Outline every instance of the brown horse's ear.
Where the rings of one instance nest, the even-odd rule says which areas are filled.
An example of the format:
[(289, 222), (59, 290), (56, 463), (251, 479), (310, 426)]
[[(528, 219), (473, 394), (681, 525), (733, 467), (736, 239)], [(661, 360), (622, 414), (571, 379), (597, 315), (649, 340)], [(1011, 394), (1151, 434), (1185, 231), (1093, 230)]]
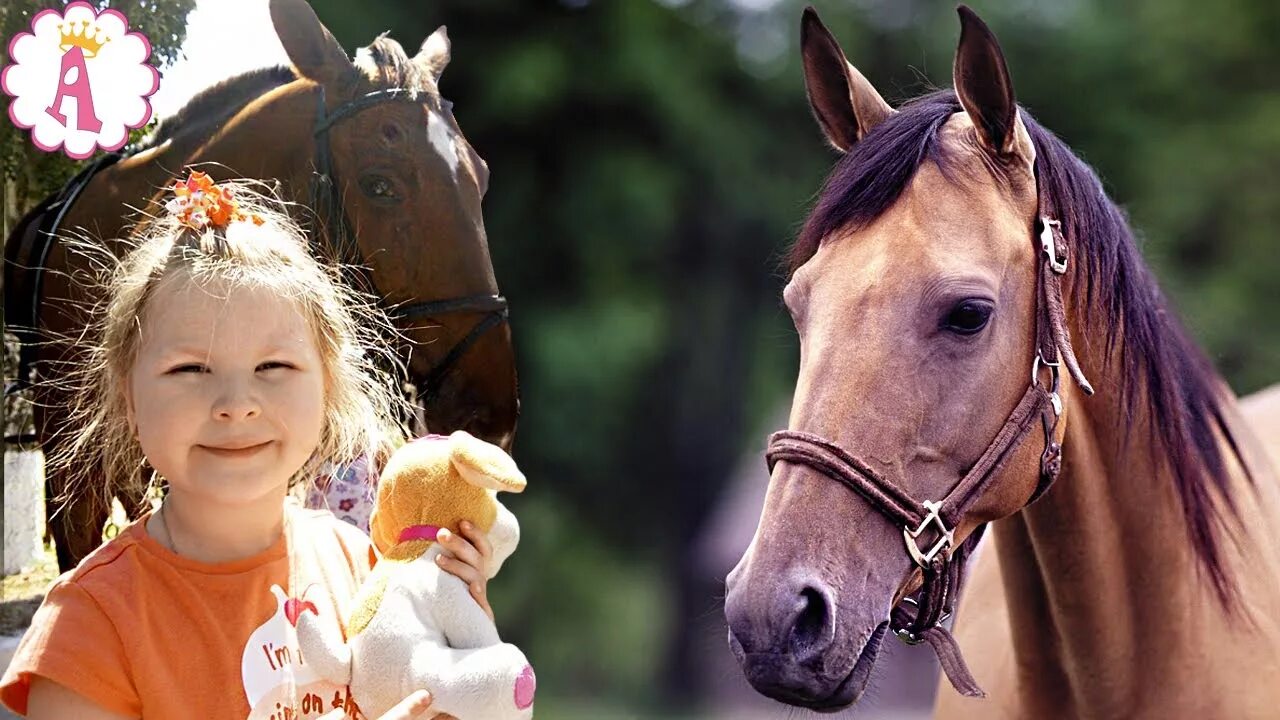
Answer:
[(451, 45), (447, 33), (446, 27), (442, 25), (425, 40), (413, 61), (423, 69), (428, 72), (437, 84), (451, 57)]
[(348, 55), (318, 18), (306, 0), (270, 0), (270, 12), (274, 27), (291, 61), (301, 76), (314, 81), (328, 88), (338, 89), (356, 79), (359, 75)]
[(805, 8), (802, 18), (801, 45), (805, 85), (812, 109), (828, 141), (840, 152), (847, 152), (874, 127), (895, 112), (856, 68), (849, 63), (834, 37), (820, 20), (812, 6)]
[(1022, 150), (1033, 156), (1029, 137), (1019, 118), (1011, 79), (1005, 59), (995, 36), (985, 23), (967, 6), (962, 5), (958, 8), (961, 24), (961, 33), (953, 70), (953, 78), (956, 92), (961, 104), (974, 125), (981, 143), (989, 151), (1000, 157)]

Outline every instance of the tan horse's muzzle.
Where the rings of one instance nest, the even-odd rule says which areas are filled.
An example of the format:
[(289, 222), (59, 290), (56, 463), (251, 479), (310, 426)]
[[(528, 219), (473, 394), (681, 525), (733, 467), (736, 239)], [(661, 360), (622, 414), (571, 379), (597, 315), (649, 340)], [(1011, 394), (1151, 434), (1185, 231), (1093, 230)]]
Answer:
[(775, 471), (771, 492), (788, 502), (768, 502), (755, 540), (726, 580), (726, 613), (730, 646), (751, 686), (770, 698), (820, 711), (835, 711), (855, 703), (864, 692), (887, 629), (889, 611), (911, 569), (902, 547), (901, 533), (876, 512), (852, 498), (830, 493), (829, 481), (805, 466), (782, 464)]

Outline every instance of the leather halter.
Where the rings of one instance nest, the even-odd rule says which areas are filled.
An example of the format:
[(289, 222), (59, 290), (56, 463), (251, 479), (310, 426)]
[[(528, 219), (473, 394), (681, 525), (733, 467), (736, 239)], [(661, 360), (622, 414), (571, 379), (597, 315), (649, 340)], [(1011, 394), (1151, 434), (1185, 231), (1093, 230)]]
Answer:
[[(373, 91), (340, 105), (331, 112), (327, 110), (324, 86), (318, 86), (316, 123), (313, 132), (316, 148), (315, 169), (310, 188), (312, 206), (322, 222), (324, 233), (310, 233), (313, 250), (318, 257), (327, 257), (339, 261), (348, 280), (355, 287), (378, 293), (362, 256), (355, 233), (351, 229), (333, 167), (328, 130), (340, 121), (374, 105), (392, 101), (413, 102), (412, 93), (404, 88), (391, 88)], [(426, 406), (438, 395), (446, 377), (463, 355), (487, 332), (508, 320), (509, 310), (506, 298), (498, 294), (481, 294), (469, 296), (388, 306), (386, 311), (395, 320), (412, 321), (456, 313), (483, 314), (483, 318), (424, 375), (410, 378), (417, 389), (419, 401)]]
[[(1028, 505), (1046, 491), (1060, 473), (1062, 449), (1055, 434), (1063, 406), (1059, 393), (1061, 364), (1065, 363), (1072, 377), (1086, 394), (1094, 393), (1076, 361), (1066, 324), (1060, 277), (1066, 272), (1068, 247), (1057, 219), (1050, 219), (1049, 201), (1042, 193), (1038, 259), (1035, 352), (1031, 365), (1030, 385), (979, 459), (946, 496), (938, 501), (919, 501), (903, 488), (903, 482), (887, 478), (854, 454), (820, 436), (800, 431), (782, 430), (771, 435), (765, 456), (771, 473), (779, 460), (807, 465), (861, 495), (871, 506), (902, 528), (906, 553), (923, 573), (923, 584), (915, 596), (906, 598), (892, 611), (887, 623), (899, 638), (909, 644), (930, 643), (954, 688), (965, 696), (984, 696), (965, 664), (954, 638), (940, 625), (953, 611), (968, 557), (980, 538), (984, 526), (979, 526), (964, 543), (956, 547), (954, 531), (972, 505), (990, 485), (1008, 457), (1033, 428), (1037, 416), (1041, 419), (1045, 446), (1041, 457), (1039, 483)], [(1048, 369), (1048, 383), (1041, 382), (1042, 371)]]

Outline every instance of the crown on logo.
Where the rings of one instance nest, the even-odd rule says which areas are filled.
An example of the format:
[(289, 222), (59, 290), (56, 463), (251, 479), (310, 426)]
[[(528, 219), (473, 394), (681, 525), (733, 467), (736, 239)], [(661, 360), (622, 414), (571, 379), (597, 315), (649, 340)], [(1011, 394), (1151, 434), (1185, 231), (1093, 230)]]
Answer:
[(61, 35), (60, 50), (67, 51), (74, 47), (80, 47), (85, 58), (94, 57), (110, 38), (104, 36), (100, 41), (97, 37), (100, 28), (86, 21), (82, 20), (64, 23), (58, 25)]

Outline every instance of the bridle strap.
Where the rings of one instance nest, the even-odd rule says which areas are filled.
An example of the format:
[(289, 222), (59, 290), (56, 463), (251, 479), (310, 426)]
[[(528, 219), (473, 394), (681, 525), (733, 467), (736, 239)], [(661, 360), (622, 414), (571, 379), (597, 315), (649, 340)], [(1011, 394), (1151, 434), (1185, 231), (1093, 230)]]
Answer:
[(898, 484), (888, 480), (861, 460), (836, 444), (811, 433), (787, 430), (775, 432), (770, 436), (766, 459), (771, 473), (778, 460), (786, 460), (811, 466), (866, 498), (877, 510), (899, 525), (917, 527), (935, 515), (948, 528), (954, 527), (958, 520), (987, 487), (1012, 448), (1025, 436), (1036, 418), (1041, 404), (1048, 401), (1043, 390), (1032, 386), (1026, 392), (985, 452), (941, 503), (929, 503), (938, 509), (931, 513), (925, 502), (918, 501)]
[[(1031, 432), (1038, 417), (1045, 435), (1037, 486), (1029, 503), (1041, 496), (1060, 474), (1062, 450), (1057, 438), (1057, 423), (1062, 411), (1059, 370), (1064, 363), (1075, 382), (1088, 396), (1095, 392), (1080, 368), (1071, 343), (1062, 295), (1061, 278), (1067, 267), (1067, 245), (1059, 222), (1050, 215), (1055, 208), (1051, 198), (1041, 192), (1038, 226), (1040, 249), (1036, 295), (1034, 355), (1028, 387), (981, 456), (941, 501), (920, 501), (845, 448), (812, 433), (790, 430), (777, 431), (770, 437), (765, 459), (771, 473), (777, 462), (784, 460), (809, 466), (854, 491), (903, 530), (907, 552), (923, 574), (919, 591), (893, 608), (887, 624), (907, 644), (930, 643), (954, 688), (964, 696), (984, 696), (968, 669), (953, 636), (939, 624), (952, 614), (968, 560), (982, 535), (981, 525), (957, 548), (953, 533), (968, 511), (987, 490), (1010, 455)], [(922, 550), (917, 542), (928, 532), (929, 547)], [(1049, 382), (1042, 382), (1042, 369), (1048, 371)]]
[(455, 298), (398, 305), (391, 310), (393, 317), (409, 319), (456, 312), (471, 312), (482, 313), (507, 312), (508, 304), (504, 296), (484, 294)]
[[(401, 99), (409, 100), (413, 97), (409, 90), (404, 88), (387, 88), (370, 92), (341, 105), (331, 113), (326, 113), (323, 104), (314, 129), (315, 134), (323, 133), (339, 121), (357, 113), (367, 108), (390, 100)], [(324, 86), (318, 86), (320, 91), (320, 100), (324, 101)]]
[[(329, 130), (340, 121), (377, 104), (393, 101), (411, 101), (414, 95), (406, 88), (389, 88), (370, 92), (328, 111), (324, 86), (318, 84), (316, 120), (313, 131), (315, 146), (315, 171), (311, 185), (312, 206), (323, 224), (323, 233), (311, 233), (313, 249), (319, 257), (330, 257), (340, 262), (346, 279), (354, 286), (381, 297), (366, 266), (343, 206), (342, 197), (332, 163)], [(509, 319), (508, 301), (498, 293), (403, 304), (387, 308), (389, 316), (397, 320), (408, 322), (457, 313), (473, 313), (485, 315), (424, 376), (411, 378), (424, 405), (436, 399), (445, 380), (466, 352), (478, 342), (483, 335)]]
[(426, 302), (394, 308), (392, 316), (410, 319), (418, 317), (428, 317), (449, 312), (484, 312), (485, 316), (417, 383), (421, 401), (426, 404), (435, 399), (443, 385), (445, 377), (462, 356), (487, 332), (507, 320), (509, 311), (506, 299), (499, 295), (483, 295), (439, 301)]
[(785, 460), (809, 465), (866, 498), (878, 510), (897, 524), (915, 526), (919, 525), (924, 517), (918, 507), (922, 505), (899, 486), (886, 480), (877, 472), (839, 446), (819, 436), (806, 432), (785, 430), (773, 433), (770, 437), (766, 458), (770, 473), (778, 461)]
[[(61, 236), (62, 226), (67, 216), (95, 175), (125, 157), (125, 152), (111, 152), (100, 156), (89, 163), (59, 189), (56, 195), (43, 209), (42, 216), (36, 222), (41, 226), (30, 231), (31, 245), (24, 246), (31, 249), (17, 260), (27, 263), (25, 266), (7, 262), (4, 269), (7, 330), (18, 336), (19, 342), (18, 366), (14, 382), (4, 387), (4, 396), (32, 388), (36, 346), (44, 340), (40, 321), (44, 281), (49, 254)], [(30, 272), (29, 295), (19, 298), (10, 298), (17, 280), (11, 274), (19, 272)], [(34, 442), (33, 435), (6, 436), (6, 442), (12, 437), (19, 442)]]

